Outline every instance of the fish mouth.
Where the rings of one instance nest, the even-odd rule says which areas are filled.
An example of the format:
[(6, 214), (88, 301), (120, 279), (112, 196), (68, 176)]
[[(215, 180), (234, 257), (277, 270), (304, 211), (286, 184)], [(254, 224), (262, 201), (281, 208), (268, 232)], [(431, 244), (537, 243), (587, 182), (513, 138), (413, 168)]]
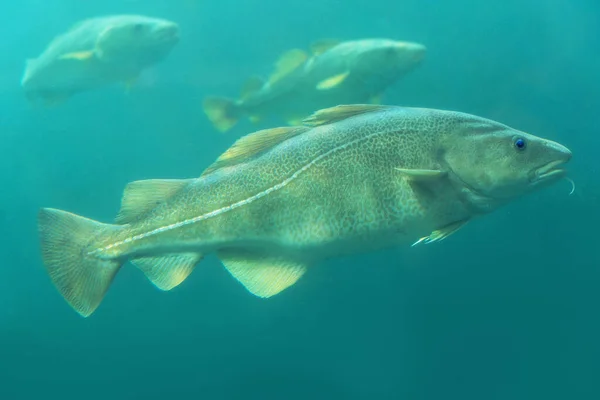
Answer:
[(179, 28), (176, 26), (167, 26), (169, 27), (164, 27), (158, 32), (157, 39), (160, 41), (167, 42), (178, 41), (179, 39)]
[(415, 62), (419, 62), (424, 59), (427, 52), (427, 48), (423, 45), (417, 43), (407, 42), (396, 42), (396, 47), (404, 51), (408, 51), (411, 59)]
[(425, 57), (427, 52), (425, 47), (420, 45), (416, 46), (415, 47), (412, 54), (413, 61), (417, 62), (421, 62), (423, 61)]
[(557, 160), (548, 163), (542, 166), (535, 170), (531, 178), (531, 183), (536, 184), (553, 181), (557, 180), (566, 176), (566, 171), (564, 168), (560, 168), (569, 160)]

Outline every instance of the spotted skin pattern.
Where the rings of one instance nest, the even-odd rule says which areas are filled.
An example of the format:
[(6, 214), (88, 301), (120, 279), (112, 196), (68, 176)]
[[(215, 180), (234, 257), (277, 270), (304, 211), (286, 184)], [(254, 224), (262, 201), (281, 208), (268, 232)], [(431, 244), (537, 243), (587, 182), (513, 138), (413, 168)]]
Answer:
[(447, 224), (470, 217), (472, 213), (453, 184), (445, 180), (421, 190), (400, 174), (395, 168), (439, 170), (438, 155), (442, 138), (452, 133), (458, 125), (470, 123), (475, 117), (453, 112), (393, 107), (383, 107), (378, 111), (359, 115), (334, 123), (315, 127), (237, 165), (227, 166), (200, 177), (119, 233), (88, 249), (88, 255), (104, 258), (130, 258), (143, 255), (154, 255), (192, 250), (205, 253), (225, 248), (241, 248), (264, 254), (284, 254), (291, 258), (315, 261), (332, 256), (389, 247), (411, 242)]

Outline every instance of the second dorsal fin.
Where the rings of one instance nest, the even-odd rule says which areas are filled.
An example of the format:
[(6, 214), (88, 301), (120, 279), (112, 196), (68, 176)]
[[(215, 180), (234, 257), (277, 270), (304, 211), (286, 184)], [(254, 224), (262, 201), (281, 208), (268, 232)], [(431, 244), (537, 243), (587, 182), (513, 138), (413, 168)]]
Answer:
[(275, 65), (275, 70), (269, 79), (269, 83), (273, 84), (294, 71), (307, 61), (308, 55), (303, 50), (299, 49), (292, 49), (283, 54), (278, 60)]
[(159, 179), (152, 179), (148, 180), (142, 180), (130, 182), (126, 187), (122, 199), (121, 208), (115, 220), (116, 224), (124, 224), (129, 223), (153, 209), (160, 203), (164, 201), (191, 182), (194, 179), (167, 179), (163, 180)]
[(303, 120), (304, 125), (313, 127), (322, 125), (329, 124), (355, 116), (367, 113), (379, 111), (390, 108), (390, 106), (375, 105), (369, 104), (357, 104), (355, 105), (341, 105), (320, 110)]
[(310, 129), (306, 127), (280, 127), (278, 128), (268, 129), (255, 132), (239, 139), (226, 151), (210, 166), (204, 171), (202, 175), (211, 173), (218, 169), (229, 166), (235, 165), (247, 160), (254, 156), (279, 144)]

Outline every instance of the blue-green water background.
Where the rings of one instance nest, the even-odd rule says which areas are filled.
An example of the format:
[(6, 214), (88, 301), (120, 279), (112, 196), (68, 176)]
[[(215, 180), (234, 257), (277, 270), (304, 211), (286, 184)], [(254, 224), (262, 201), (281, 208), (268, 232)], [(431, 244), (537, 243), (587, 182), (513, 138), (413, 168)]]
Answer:
[[(203, 0), (139, 1), (25, 0), (0, 4), (0, 173), (2, 185), (0, 200), (0, 399), (475, 399), (600, 399), (600, 267), (598, 247), (600, 185), (598, 177), (600, 65), (600, 6), (593, 0), (505, 1), (430, 0), (310, 1)], [(122, 188), (133, 179), (195, 177), (238, 137), (255, 128), (244, 122), (229, 135), (216, 134), (201, 112), (200, 102), (206, 94), (236, 95), (246, 76), (268, 72), (278, 55), (291, 47), (304, 47), (323, 36), (340, 38), (385, 37), (421, 42), (429, 48), (424, 65), (390, 89), (384, 103), (459, 110), (491, 118), (567, 145), (575, 153), (569, 169), (578, 189), (571, 197), (566, 181), (531, 195), (473, 223), (443, 243), (336, 260), (311, 270), (295, 287), (265, 302), (250, 295), (210, 256), (183, 285), (168, 293), (159, 292), (133, 267), (122, 269), (97, 313), (82, 320), (58, 295), (41, 265), (35, 215), (41, 206), (61, 208), (107, 222), (117, 213)], [(51, 38), (82, 18), (124, 12), (169, 18), (181, 24), (182, 40), (169, 58), (152, 72), (152, 78), (126, 96), (120, 86), (79, 95), (62, 106), (47, 110), (30, 108), (18, 86), (25, 60), (40, 53)]]

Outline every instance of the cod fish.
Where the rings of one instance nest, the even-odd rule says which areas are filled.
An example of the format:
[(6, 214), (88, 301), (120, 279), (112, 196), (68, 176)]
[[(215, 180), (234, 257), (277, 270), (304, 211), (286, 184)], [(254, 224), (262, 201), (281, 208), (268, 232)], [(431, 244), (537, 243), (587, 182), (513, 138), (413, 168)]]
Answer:
[(28, 99), (32, 101), (40, 99), (47, 105), (54, 105), (62, 103), (75, 94), (115, 83), (122, 82), (128, 87), (132, 86), (142, 70), (164, 60), (179, 41), (179, 29), (177, 24), (166, 20), (136, 15), (117, 15), (87, 19), (78, 23), (65, 33), (56, 37), (38, 58), (27, 60), (21, 83)]
[(241, 98), (237, 101), (220, 97), (207, 97), (203, 103), (204, 112), (216, 128), (223, 133), (229, 130), (246, 114), (252, 122), (258, 122), (266, 116), (277, 115), (292, 125), (298, 125), (304, 117), (316, 110), (343, 104), (362, 103), (366, 102), (379, 103), (386, 88), (420, 64), (426, 53), (426, 48), (422, 44), (384, 39), (369, 39), (341, 42), (328, 39), (313, 43), (311, 58), (302, 49), (293, 49), (283, 54), (277, 62), (274, 71), (266, 83), (259, 77), (251, 77), (242, 89)]
[(378, 105), (344, 105), (318, 111), (307, 118), (302, 126), (262, 130), (239, 139), (197, 178), (178, 180), (145, 180), (131, 182), (126, 186), (120, 211), (114, 224), (101, 223), (61, 210), (42, 207), (38, 217), (42, 255), (49, 276), (67, 302), (82, 316), (89, 316), (97, 308), (119, 269), (127, 260), (138, 267), (159, 289), (170, 290), (184, 281), (206, 254), (215, 253), (232, 276), (254, 295), (267, 299), (294, 284), (312, 267), (327, 258), (373, 251), (409, 243), (418, 244), (437, 242), (450, 236), (474, 218), (487, 214), (518, 197), (554, 182), (566, 175), (562, 165), (571, 158), (571, 152), (560, 144), (516, 130), (500, 123), (460, 112)]

